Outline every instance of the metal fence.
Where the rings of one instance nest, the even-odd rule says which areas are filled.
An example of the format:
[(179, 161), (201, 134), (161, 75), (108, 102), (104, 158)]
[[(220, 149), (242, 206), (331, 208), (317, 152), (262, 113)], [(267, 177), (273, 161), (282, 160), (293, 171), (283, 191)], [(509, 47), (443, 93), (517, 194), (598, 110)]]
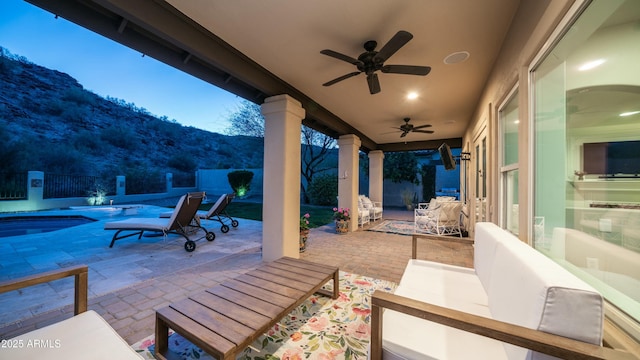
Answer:
[[(96, 176), (86, 176), (44, 173), (44, 180), (38, 180), (40, 186), (36, 187), (42, 187), (42, 199), (51, 199), (113, 195), (116, 195), (116, 181), (103, 181)], [(29, 192), (29, 173), (0, 173), (0, 200), (27, 200)], [(167, 192), (167, 179), (165, 175), (153, 174), (147, 174), (146, 176), (136, 177), (126, 177), (126, 195), (139, 194), (153, 194)], [(195, 187), (196, 174), (173, 174), (173, 187)]]
[(79, 197), (86, 197), (97, 191), (97, 176), (80, 176), (70, 175), (54, 174), (44, 173), (43, 196), (44, 199), (56, 198)]
[(27, 185), (28, 173), (0, 173), (0, 200), (22, 200), (27, 199), (28, 183)]

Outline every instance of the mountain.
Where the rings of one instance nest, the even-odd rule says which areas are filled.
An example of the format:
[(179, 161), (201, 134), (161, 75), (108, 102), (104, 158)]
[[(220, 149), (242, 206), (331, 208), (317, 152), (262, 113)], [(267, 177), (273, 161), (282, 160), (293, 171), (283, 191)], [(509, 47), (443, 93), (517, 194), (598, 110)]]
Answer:
[(21, 172), (33, 170), (62, 174), (92, 175), (111, 180), (117, 175), (143, 174), (163, 174), (167, 172), (192, 174), (197, 168), (261, 168), (263, 160), (263, 139), (244, 136), (227, 136), (181, 125), (166, 118), (158, 118), (147, 111), (123, 100), (108, 97), (104, 98), (84, 89), (79, 82), (67, 74), (31, 63), (23, 57), (13, 55), (0, 47), (0, 172)]

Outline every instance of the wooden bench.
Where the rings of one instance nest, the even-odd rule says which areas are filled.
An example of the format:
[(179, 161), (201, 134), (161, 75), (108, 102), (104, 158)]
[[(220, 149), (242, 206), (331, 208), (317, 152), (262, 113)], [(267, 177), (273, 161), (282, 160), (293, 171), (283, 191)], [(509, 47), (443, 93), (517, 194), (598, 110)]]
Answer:
[[(339, 292), (339, 269), (302, 260), (285, 257), (263, 265), (234, 279), (226, 281), (204, 292), (193, 295), (184, 300), (175, 303), (156, 312), (156, 341), (155, 356), (160, 359), (166, 359), (168, 350), (168, 329), (171, 328), (207, 353), (219, 359), (233, 359), (256, 339), (313, 294), (318, 293), (337, 299)], [(334, 288), (330, 292), (321, 287), (332, 279)]]

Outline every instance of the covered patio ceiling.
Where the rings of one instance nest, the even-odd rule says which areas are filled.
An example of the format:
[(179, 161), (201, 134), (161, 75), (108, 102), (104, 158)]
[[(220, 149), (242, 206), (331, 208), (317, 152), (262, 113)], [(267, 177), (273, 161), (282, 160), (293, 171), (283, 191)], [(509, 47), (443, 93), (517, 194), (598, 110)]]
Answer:
[[(288, 94), (301, 102), (306, 111), (304, 124), (334, 137), (355, 133), (362, 141), (362, 150), (398, 151), (437, 148), (443, 141), (454, 147), (462, 146), (462, 137), (468, 126), (512, 20), (521, 2), (517, 0), (452, 0), (444, 1), (428, 0), (376, 1), (366, 0), (295, 1), (287, 0), (254, 1), (154, 0), (26, 0), (42, 8), (249, 100), (258, 103), (271, 95)], [(411, 33), (414, 37), (385, 61), (385, 65), (408, 65), (431, 66), (430, 74), (424, 76), (384, 73), (377, 71), (381, 92), (371, 95), (364, 72), (330, 86), (322, 86), (326, 82), (357, 70), (356, 65), (319, 53), (326, 48), (356, 59), (364, 51), (363, 44), (369, 40), (377, 40), (379, 51), (400, 29)], [(429, 124), (433, 134), (411, 132), (401, 138), (400, 128), (407, 116), (414, 126)], [(418, 95), (413, 101), (406, 98), (411, 91)], [(465, 60), (462, 51), (470, 54)]]

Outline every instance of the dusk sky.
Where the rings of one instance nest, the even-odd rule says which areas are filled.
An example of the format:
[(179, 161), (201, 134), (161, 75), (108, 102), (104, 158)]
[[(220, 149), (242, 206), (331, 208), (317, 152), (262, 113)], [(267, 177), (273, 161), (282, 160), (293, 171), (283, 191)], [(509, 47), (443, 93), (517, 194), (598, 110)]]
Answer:
[(148, 111), (158, 117), (167, 116), (170, 120), (175, 119), (181, 124), (221, 133), (228, 127), (227, 119), (230, 113), (236, 110), (241, 98), (153, 59), (81, 27), (62, 18), (55, 19), (54, 15), (22, 0), (1, 0), (0, 5), (0, 45), (15, 55), (23, 56), (33, 63), (69, 74), (87, 89), (103, 97), (109, 96), (124, 100)]

